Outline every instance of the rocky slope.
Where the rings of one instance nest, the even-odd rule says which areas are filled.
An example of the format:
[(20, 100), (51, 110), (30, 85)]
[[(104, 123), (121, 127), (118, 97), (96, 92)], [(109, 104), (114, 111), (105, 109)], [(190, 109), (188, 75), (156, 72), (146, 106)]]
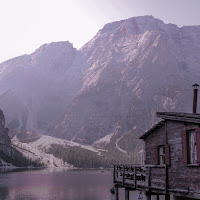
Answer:
[(8, 128), (5, 127), (5, 118), (3, 113), (1, 109), (0, 111), (0, 150), (2, 154), (4, 154), (11, 155), (12, 151), (11, 153), (11, 141), (8, 135)]
[[(71, 169), (78, 167), (80, 168), (87, 167), (91, 168), (100, 167), (112, 167), (113, 156), (112, 158), (113, 153), (100, 148), (93, 147), (90, 145), (81, 145), (78, 143), (70, 141), (49, 136), (32, 137), (32, 139), (29, 134), (29, 140), (19, 139), (19, 134), (12, 138), (12, 145), (27, 158), (31, 160), (36, 161), (47, 167), (63, 167)], [(118, 153), (118, 157), (120, 156), (126, 158), (126, 160), (129, 160), (129, 157)]]
[(5, 113), (7, 120), (8, 127), (13, 130), (21, 128), (30, 131), (35, 131), (41, 133), (45, 132), (50, 124), (56, 119), (60, 118), (66, 109), (71, 103), (73, 99), (77, 94), (81, 87), (82, 83), (82, 71), (87, 65), (79, 52), (75, 49), (72, 46), (69, 42), (59, 42), (44, 45), (42, 46), (30, 55), (26, 55), (12, 59), (0, 64), (0, 106)]
[(158, 120), (155, 115), (156, 111), (173, 111), (190, 112), (192, 108), (192, 90), (191, 85), (199, 81), (200, 71), (199, 65), (200, 61), (200, 26), (181, 27), (171, 24), (167, 24), (150, 16), (132, 18), (107, 24), (97, 33), (95, 37), (79, 50), (74, 49), (70, 43), (66, 42), (53, 43), (42, 46), (32, 54), (19, 57), (0, 64), (0, 106), (5, 112), (8, 126), (14, 133), (22, 129), (27, 131), (41, 133), (103, 148), (117, 150), (124, 153), (139, 151), (137, 137)]
[[(180, 28), (172, 24), (165, 24), (160, 20), (156, 19), (151, 16), (133, 18), (105, 25), (92, 40), (87, 43), (80, 51), (85, 54), (90, 68), (85, 71), (84, 76), (84, 82), (81, 90), (70, 107), (66, 112), (64, 120), (59, 123), (52, 133), (55, 132), (61, 137), (81, 141), (86, 143), (108, 147), (112, 143), (111, 147), (120, 148), (126, 150), (131, 150), (136, 140), (135, 138), (158, 120), (155, 116), (155, 111), (175, 111), (190, 112), (192, 109), (192, 84), (199, 82), (200, 68), (199, 69), (200, 58), (199, 54), (200, 48), (200, 26), (186, 27)], [(107, 135), (110, 136), (108, 141)]]
[(0, 167), (11, 167), (16, 166), (20, 167), (31, 166), (40, 166), (40, 164), (39, 162), (31, 161), (25, 157), (18, 151), (12, 146), (11, 141), (8, 135), (8, 128), (5, 127), (5, 118), (3, 113), (1, 109), (0, 111)]

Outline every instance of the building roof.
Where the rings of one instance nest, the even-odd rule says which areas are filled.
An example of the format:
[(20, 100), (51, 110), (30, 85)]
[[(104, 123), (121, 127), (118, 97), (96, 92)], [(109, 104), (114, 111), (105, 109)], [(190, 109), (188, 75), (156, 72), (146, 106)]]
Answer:
[(141, 136), (140, 135), (139, 139), (144, 139), (154, 131), (163, 125), (164, 125), (164, 120), (161, 121), (157, 123), (153, 126)]
[(168, 112), (157, 112), (157, 117), (162, 118), (163, 120), (159, 122), (152, 127), (141, 136), (140, 135), (140, 139), (144, 139), (154, 131), (156, 130), (163, 125), (164, 125), (164, 120), (169, 120), (178, 121), (189, 122), (196, 123), (200, 124), (200, 114), (188, 113), (184, 113)]
[(164, 119), (170, 120), (181, 121), (187, 122), (200, 123), (200, 114), (188, 113), (184, 113), (168, 112), (157, 112), (156, 115), (157, 113), (157, 117)]

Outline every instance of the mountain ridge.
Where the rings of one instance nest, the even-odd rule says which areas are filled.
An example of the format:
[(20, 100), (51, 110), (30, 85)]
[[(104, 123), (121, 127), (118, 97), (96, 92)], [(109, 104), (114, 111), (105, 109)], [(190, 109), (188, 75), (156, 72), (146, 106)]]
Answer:
[[(182, 29), (175, 25), (169, 24), (165, 24), (161, 21), (151, 17), (150, 24), (154, 23), (153, 28), (147, 25), (147, 31), (144, 27), (141, 31), (145, 33), (141, 35), (140, 28), (134, 25), (137, 18), (131, 18), (127, 20), (112, 23), (107, 25), (101, 30), (97, 34), (94, 38), (81, 48), (81, 52), (85, 52), (91, 67), (85, 73), (85, 81), (84, 85), (86, 89), (85, 94), (90, 95), (87, 91), (93, 88), (93, 92), (102, 91), (98, 88), (98, 84), (105, 84), (108, 78), (108, 84), (106, 90), (111, 85), (115, 83), (114, 81), (121, 79), (121, 83), (126, 84), (122, 87), (128, 87), (125, 85), (131, 85), (132, 80), (138, 86), (143, 84), (144, 86), (147, 79), (154, 74), (162, 67), (163, 72), (155, 78), (159, 80), (157, 81), (152, 80), (151, 86), (156, 87), (156, 85), (164, 79), (167, 73), (169, 81), (175, 88), (172, 97), (175, 95), (180, 95), (180, 92), (184, 92), (179, 83), (178, 86), (174, 85), (175, 80), (183, 81), (182, 78), (187, 78), (188, 74), (183, 71), (186, 70), (188, 63), (186, 65), (185, 58), (184, 51), (181, 47), (181, 43), (184, 39), (181, 34)], [(171, 98), (161, 99), (159, 100), (163, 102), (164, 109), (169, 108), (173, 110), (176, 109), (176, 102)], [(110, 64), (116, 63), (116, 67), (120, 68), (120, 64), (123, 69), (122, 74), (117, 74), (117, 70), (113, 68), (112, 75), (108, 76), (107, 74), (111, 74), (109, 62)], [(142, 103), (141, 100), (142, 96), (137, 87), (134, 90), (139, 102), (148, 108), (148, 101)], [(73, 121), (66, 121), (61, 122), (67, 125), (62, 130), (67, 130), (64, 135), (69, 134), (68, 125), (72, 126)], [(134, 65), (134, 73), (139, 74), (134, 78), (136, 79), (142, 75), (143, 79), (133, 80), (131, 79), (134, 75), (131, 69)], [(143, 92), (144, 98), (151, 99), (145, 94), (149, 94), (150, 88), (147, 87)], [(124, 31), (124, 26), (127, 27), (132, 24), (132, 32)], [(76, 134), (78, 132), (77, 125), (80, 121), (76, 121), (74, 126)], [(153, 116), (148, 118), (155, 118), (155, 111), (149, 111), (147, 113), (152, 113)], [(110, 30), (106, 27), (111, 25), (115, 25)], [(148, 17), (140, 17), (137, 19), (145, 19), (144, 23)], [(195, 39), (192, 34), (189, 33), (190, 39)], [(117, 76), (111, 81), (114, 72)], [(196, 64), (195, 70), (199, 73), (197, 66), (197, 62)], [(96, 118), (92, 124), (94, 125), (98, 119)], [(185, 102), (180, 104), (183, 109)], [(70, 110), (67, 115), (67, 119), (69, 119)], [(123, 57), (123, 63), (119, 60)], [(91, 106), (90, 102), (86, 110)], [(189, 84), (184, 86), (188, 89)], [(77, 117), (71, 116), (72, 120)], [(105, 27), (108, 32), (106, 36)], [(187, 102), (187, 108), (189, 111), (189, 106)], [(79, 133), (82, 134), (81, 131), (81, 124)], [(87, 129), (82, 132), (89, 132)], [(137, 51), (134, 56), (133, 51)], [(162, 84), (166, 84), (165, 80)], [(102, 93), (106, 93), (104, 89)], [(100, 109), (97, 113), (101, 113)], [(107, 132), (111, 134), (111, 130)], [(176, 73), (177, 79), (174, 76)], [(96, 125), (97, 132), (99, 131)], [(195, 34), (198, 36), (198, 32)], [(158, 98), (158, 94), (157, 96), (154, 98)], [(183, 27), (188, 31), (187, 28)], [(146, 128), (151, 125), (149, 124)], [(91, 139), (92, 135), (89, 136)], [(177, 62), (179, 63), (177, 67)], [(84, 107), (83, 105), (79, 107)], [(86, 122), (81, 123), (85, 124)]]
[(190, 112), (192, 95), (191, 85), (199, 80), (200, 71), (198, 66), (200, 62), (199, 52), (200, 48), (200, 26), (185, 26), (180, 28), (173, 24), (166, 24), (150, 15), (142, 17), (135, 17), (107, 24), (87, 43), (78, 50), (73, 47), (71, 43), (67, 42), (52, 43), (43, 45), (30, 55), (26, 55), (13, 60), (6, 61), (0, 64), (0, 107), (4, 110), (9, 128), (14, 131), (22, 129), (28, 131), (41, 133), (85, 144), (111, 149), (137, 153), (139, 147), (138, 136), (158, 120), (155, 115), (156, 111), (181, 111)]

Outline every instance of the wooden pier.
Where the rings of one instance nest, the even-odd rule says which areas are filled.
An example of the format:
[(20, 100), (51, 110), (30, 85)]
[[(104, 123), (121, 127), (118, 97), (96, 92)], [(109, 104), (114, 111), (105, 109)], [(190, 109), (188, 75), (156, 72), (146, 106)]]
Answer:
[(167, 179), (167, 166), (145, 165), (146, 166), (134, 165), (121, 165), (117, 164), (119, 165), (114, 165), (114, 175), (113, 175), (115, 187), (116, 195), (116, 200), (120, 199), (119, 198), (118, 193), (118, 189), (121, 188), (125, 188), (125, 200), (129, 200), (129, 191), (134, 190), (145, 191), (145, 193), (147, 197), (147, 199), (151, 200), (151, 195), (156, 195), (157, 200), (159, 200), (159, 195), (165, 195), (165, 200), (169, 200), (168, 186)]

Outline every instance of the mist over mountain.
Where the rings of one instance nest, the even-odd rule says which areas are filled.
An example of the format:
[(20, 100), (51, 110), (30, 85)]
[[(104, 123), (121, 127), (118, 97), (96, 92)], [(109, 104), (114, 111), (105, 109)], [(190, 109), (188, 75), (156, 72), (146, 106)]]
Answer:
[(49, 125), (56, 119), (60, 117), (67, 107), (68, 105), (72, 103), (73, 99), (77, 94), (81, 87), (82, 83), (82, 71), (87, 65), (82, 58), (80, 53), (68, 42), (59, 42), (44, 45), (42, 46), (30, 55), (21, 56), (5, 62), (0, 65), (1, 72), (0, 77), (1, 84), (0, 89), (1, 93), (0, 98), (0, 107), (4, 110), (7, 120), (8, 127), (12, 129), (16, 129), (20, 128), (25, 129), (28, 131), (34, 131), (42, 133), (46, 131)]
[(108, 149), (117, 149), (123, 152), (136, 150), (137, 137), (158, 120), (155, 115), (156, 111), (173, 111), (190, 112), (192, 108), (192, 84), (199, 83), (200, 71), (200, 26), (179, 27), (173, 24), (165, 24), (160, 20), (150, 16), (143, 16), (106, 24), (92, 39), (78, 51), (68, 42), (59, 42), (43, 45), (30, 55), (25, 55), (7, 61), (0, 64), (0, 108), (4, 111), (8, 127), (14, 131), (24, 130), (53, 136)]

